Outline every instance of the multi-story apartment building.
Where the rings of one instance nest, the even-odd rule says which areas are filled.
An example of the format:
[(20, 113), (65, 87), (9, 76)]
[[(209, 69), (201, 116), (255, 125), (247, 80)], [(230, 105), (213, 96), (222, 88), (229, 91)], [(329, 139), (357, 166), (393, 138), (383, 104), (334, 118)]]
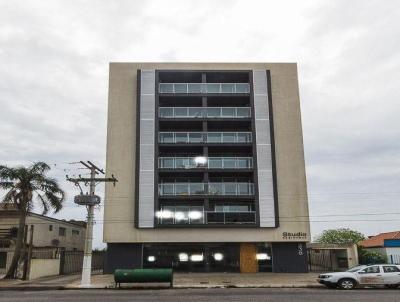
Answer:
[(107, 244), (106, 270), (111, 271), (116, 268), (153, 267), (172, 267), (181, 271), (302, 272), (307, 271), (306, 243), (310, 238), (305, 170), (299, 96), (296, 64), (272, 63), (110, 63), (107, 156), (107, 171), (120, 179), (116, 186), (106, 185), (104, 229), (104, 240)]
[[(26, 218), (26, 240), (29, 245), (31, 237), (34, 251), (55, 251), (59, 250), (72, 251), (83, 251), (85, 239), (86, 226), (86, 222), (73, 220), (62, 220), (38, 214), (29, 211)], [(12, 204), (8, 205), (3, 203), (0, 207), (0, 275), (5, 274), (11, 262), (15, 249), (15, 245), (19, 222), (19, 212)]]
[[(26, 219), (26, 238), (30, 238), (31, 227), (33, 227), (32, 242), (34, 247), (39, 248), (57, 248), (68, 251), (83, 251), (85, 239), (86, 226), (86, 222), (74, 220), (61, 220), (31, 212), (28, 212)], [(14, 243), (12, 239), (15, 239), (19, 221), (19, 211), (12, 205), (0, 204), (0, 219), (1, 223), (0, 228), (0, 243), (6, 246), (13, 245)]]

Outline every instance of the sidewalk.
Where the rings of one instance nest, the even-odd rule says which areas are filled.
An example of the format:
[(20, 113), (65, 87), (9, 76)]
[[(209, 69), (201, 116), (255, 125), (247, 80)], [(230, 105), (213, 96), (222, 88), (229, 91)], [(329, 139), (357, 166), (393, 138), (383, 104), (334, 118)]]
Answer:
[[(233, 273), (174, 273), (174, 288), (224, 288), (228, 287), (247, 288), (308, 288), (323, 287), (315, 281), (318, 275), (315, 273), (297, 274), (267, 273), (244, 274)], [(80, 275), (68, 275), (64, 276), (48, 277), (30, 281), (10, 280), (0, 280), (0, 290), (44, 290), (67, 289), (81, 289), (80, 284)], [(93, 289), (110, 289), (115, 288), (113, 275), (99, 275), (92, 275), (92, 285), (88, 288)], [(167, 288), (170, 284), (164, 284), (154, 283), (152, 284), (123, 284), (122, 288), (133, 288), (137, 289), (152, 288)]]
[(73, 283), (80, 279), (81, 275), (63, 275), (59, 276), (44, 277), (39, 279), (33, 280), (22, 280), (4, 279), (0, 279), (0, 291), (3, 290), (53, 290), (65, 289), (68, 285)]

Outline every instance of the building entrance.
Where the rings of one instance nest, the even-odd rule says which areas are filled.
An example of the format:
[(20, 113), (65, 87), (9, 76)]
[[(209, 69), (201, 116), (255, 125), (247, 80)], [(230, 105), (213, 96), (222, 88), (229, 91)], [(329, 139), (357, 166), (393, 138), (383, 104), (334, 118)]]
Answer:
[(172, 267), (174, 271), (199, 272), (235, 272), (252, 273), (262, 271), (272, 271), (272, 264), (271, 249), (269, 244), (261, 243), (169, 243), (167, 244), (144, 244), (143, 249), (143, 267), (148, 268), (161, 268)]

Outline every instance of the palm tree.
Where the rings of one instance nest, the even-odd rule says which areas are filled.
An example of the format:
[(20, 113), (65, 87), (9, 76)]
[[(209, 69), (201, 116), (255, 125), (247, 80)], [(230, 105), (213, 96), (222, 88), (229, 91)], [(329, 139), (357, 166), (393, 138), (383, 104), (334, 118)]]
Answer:
[(19, 212), (19, 223), (14, 253), (11, 264), (6, 274), (5, 278), (14, 278), (15, 272), (21, 255), (21, 251), (23, 243), (25, 225), (27, 213), (34, 208), (34, 198), (40, 203), (43, 209), (43, 214), (47, 213), (49, 209), (53, 209), (55, 213), (61, 210), (65, 195), (55, 179), (46, 176), (46, 172), (51, 169), (45, 162), (37, 162), (28, 167), (19, 167), (13, 168), (0, 165), (0, 189), (8, 191), (0, 202), (14, 204), (17, 208)]

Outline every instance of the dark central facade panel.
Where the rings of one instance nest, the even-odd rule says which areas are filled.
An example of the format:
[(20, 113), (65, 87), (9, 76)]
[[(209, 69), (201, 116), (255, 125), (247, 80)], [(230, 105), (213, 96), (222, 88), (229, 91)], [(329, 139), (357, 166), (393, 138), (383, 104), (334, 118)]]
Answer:
[(154, 203), (155, 215), (154, 227), (254, 227), (259, 225), (257, 193), (255, 140), (251, 81), (252, 75), (251, 71), (164, 71), (156, 71), (155, 150), (156, 165), (155, 170), (155, 199)]

